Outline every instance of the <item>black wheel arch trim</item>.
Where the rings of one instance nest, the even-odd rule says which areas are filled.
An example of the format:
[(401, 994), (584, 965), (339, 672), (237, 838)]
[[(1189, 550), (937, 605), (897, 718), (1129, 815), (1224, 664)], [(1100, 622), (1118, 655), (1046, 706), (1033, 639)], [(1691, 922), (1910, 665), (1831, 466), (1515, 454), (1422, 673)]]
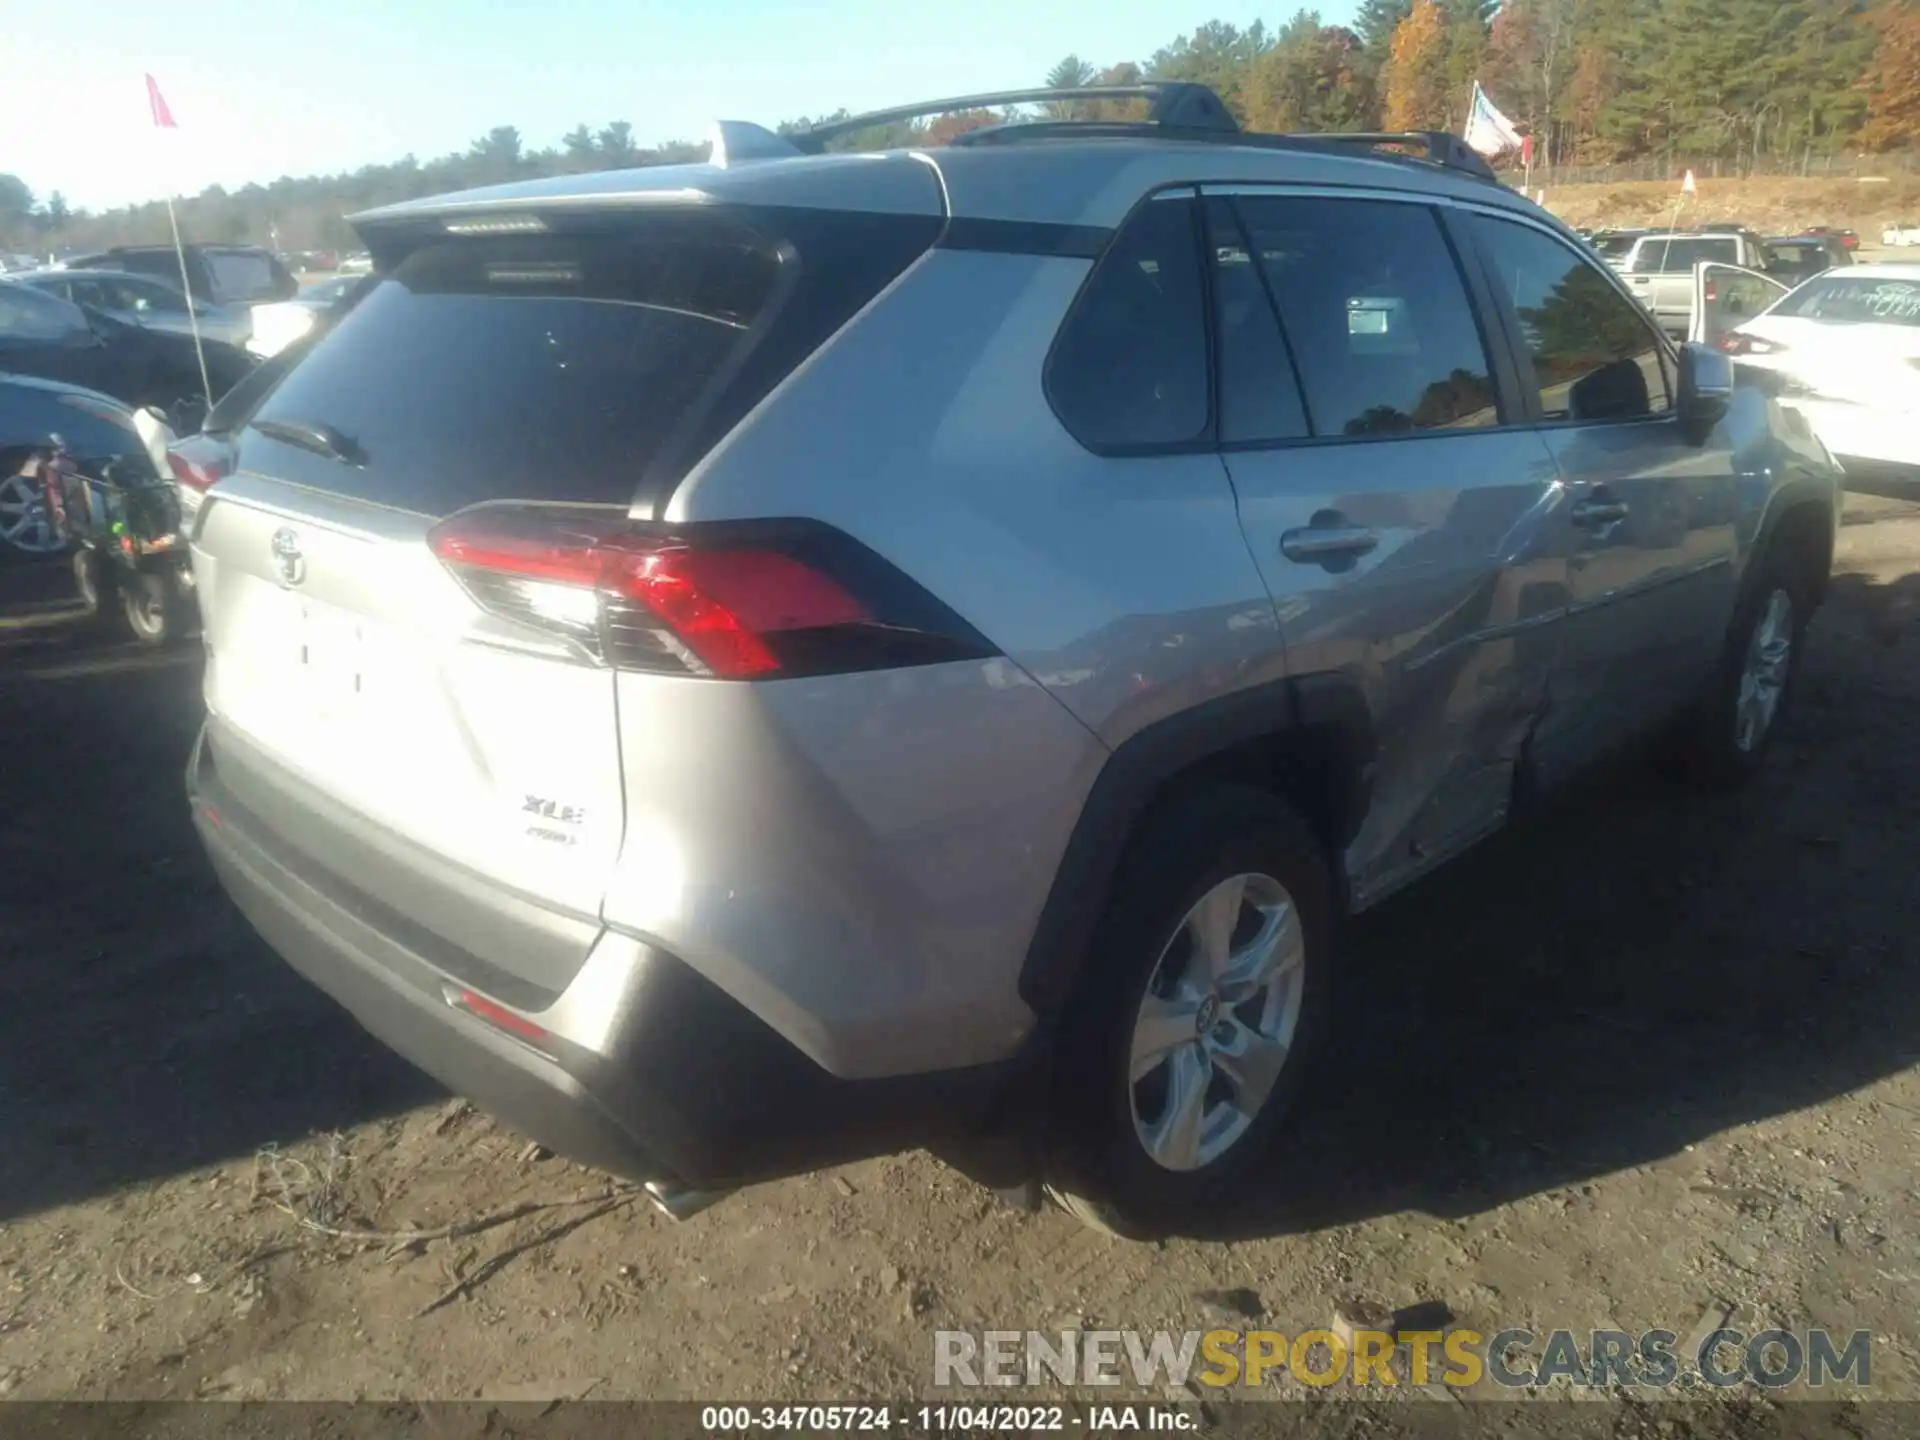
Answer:
[(1837, 544), (1839, 519), (1834, 495), (1824, 480), (1799, 476), (1783, 484), (1772, 493), (1759, 523), (1741, 582), (1742, 593), (1754, 582), (1754, 576), (1770, 551), (1783, 524), (1793, 515), (1809, 512), (1817, 514), (1827, 536), (1828, 562), (1827, 571), (1816, 576), (1816, 601), (1823, 598), (1830, 578), (1834, 548)]
[[(1022, 999), (1044, 1018), (1056, 1015), (1071, 995), (1087, 958), (1092, 934), (1107, 897), (1108, 886), (1137, 823), (1168, 780), (1251, 741), (1296, 736), (1304, 743), (1316, 732), (1333, 731), (1342, 737), (1350, 763), (1346, 786), (1335, 807), (1342, 820), (1332, 840), (1344, 848), (1365, 816), (1377, 744), (1370, 708), (1356, 680), (1341, 674), (1326, 672), (1257, 685), (1214, 699), (1146, 727), (1117, 746), (1098, 774), (1065, 849), (1029, 945), (1018, 983)], [(1327, 856), (1338, 877), (1339, 855)]]

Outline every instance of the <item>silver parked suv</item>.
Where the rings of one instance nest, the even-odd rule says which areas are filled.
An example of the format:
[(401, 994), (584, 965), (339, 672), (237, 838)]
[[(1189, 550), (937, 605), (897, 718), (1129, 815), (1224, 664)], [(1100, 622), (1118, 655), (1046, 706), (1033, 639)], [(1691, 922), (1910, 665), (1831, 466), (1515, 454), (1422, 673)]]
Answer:
[(917, 1144), (977, 1158), (987, 1178), (1035, 1174), (1081, 1218), (1130, 1234), (1172, 1225), (1261, 1151), (1298, 1086), (1336, 967), (1339, 921), (1457, 854), (1606, 753), (1660, 734), (1696, 776), (1738, 781), (1761, 763), (1828, 575), (1838, 500), (1836, 468), (1810, 432), (1706, 349), (1674, 347), (1588, 247), (1446, 137), (1244, 135), (1208, 90), (1175, 84), (955, 100), (877, 118), (1042, 98), (1149, 99), (1148, 120), (1017, 123), (911, 153), (822, 153), (873, 116), (792, 137), (723, 123), (710, 164), (558, 178), (399, 205), (357, 219), (380, 276), (338, 319), (252, 376), (174, 456), (199, 501), (192, 548), (207, 630), (206, 726), (188, 777), (200, 830), (229, 892), (272, 945), (379, 1037), (465, 1095), (568, 1154), (644, 1180), (674, 1214), (748, 1182)]

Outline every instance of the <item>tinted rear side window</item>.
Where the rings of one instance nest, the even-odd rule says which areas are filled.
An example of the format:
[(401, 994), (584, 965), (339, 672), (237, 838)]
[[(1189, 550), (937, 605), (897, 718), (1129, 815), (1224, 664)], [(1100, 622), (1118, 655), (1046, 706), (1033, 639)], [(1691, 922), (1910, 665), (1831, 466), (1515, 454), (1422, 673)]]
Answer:
[(278, 288), (278, 278), (271, 258), (262, 253), (242, 251), (208, 251), (203, 253), (216, 290), (226, 300), (236, 302), (264, 300), (270, 298)]
[(1738, 239), (1732, 237), (1720, 238), (1702, 238), (1652, 239), (1642, 242), (1633, 256), (1629, 266), (1631, 273), (1660, 273), (1691, 272), (1697, 263), (1707, 260), (1737, 265), (1740, 256)]
[(1240, 197), (1235, 204), (1261, 270), (1267, 279), (1290, 350), (1298, 362), (1313, 433), (1321, 437), (1374, 436), (1442, 428), (1477, 428), (1499, 423), (1496, 395), (1485, 350), (1454, 255), (1431, 209), (1408, 203), (1275, 195)]
[[(537, 235), (435, 240), (407, 256), (268, 391), (242, 433), (243, 464), (304, 484), (434, 516), (486, 500), (519, 499), (628, 503), (656, 461), (689, 464), (758, 399), (933, 240), (938, 221), (916, 217), (739, 215), (709, 212), (581, 222), (593, 228)], [(350, 440), (356, 465), (259, 434), (268, 421), (322, 428)]]
[(1083, 444), (1094, 450), (1123, 450), (1179, 444), (1203, 438), (1209, 426), (1208, 345), (1198, 240), (1192, 203), (1187, 197), (1152, 199), (1127, 221), (1097, 264), (1056, 339), (1047, 374), (1047, 392), (1060, 421)]

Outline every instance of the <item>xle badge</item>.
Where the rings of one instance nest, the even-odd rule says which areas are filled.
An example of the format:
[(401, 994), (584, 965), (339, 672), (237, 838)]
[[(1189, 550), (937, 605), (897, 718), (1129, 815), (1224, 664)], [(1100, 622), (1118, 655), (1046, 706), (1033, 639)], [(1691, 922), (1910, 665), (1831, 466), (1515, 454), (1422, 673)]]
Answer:
[(576, 836), (563, 829), (555, 828), (556, 822), (558, 826), (578, 827), (584, 823), (585, 813), (584, 807), (566, 804), (534, 794), (524, 794), (521, 814), (538, 817), (541, 822), (527, 825), (525, 833), (530, 837), (556, 844), (569, 845), (576, 843)]

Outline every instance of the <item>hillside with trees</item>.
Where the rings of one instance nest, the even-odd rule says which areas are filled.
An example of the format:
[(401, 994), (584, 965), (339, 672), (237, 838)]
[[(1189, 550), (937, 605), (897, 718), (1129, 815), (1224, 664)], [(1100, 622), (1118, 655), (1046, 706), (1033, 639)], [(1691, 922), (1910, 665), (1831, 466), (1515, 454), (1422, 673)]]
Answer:
[[(1248, 128), (1267, 130), (1460, 129), (1475, 78), (1534, 141), (1541, 165), (1601, 165), (1640, 160), (1715, 166), (1717, 173), (1789, 173), (1845, 151), (1913, 151), (1920, 146), (1920, 0), (1505, 0), (1363, 0), (1352, 27), (1325, 24), (1317, 11), (1303, 9), (1275, 29), (1210, 21), (1145, 58), (1104, 66), (1068, 55), (1045, 78), (1049, 84), (1126, 83), (1146, 77), (1200, 81), (1216, 89)], [(339, 175), (280, 179), (231, 191), (215, 186), (181, 203), (181, 227), (193, 240), (266, 242), (286, 249), (347, 248), (354, 242), (344, 215), (398, 200), (523, 178), (687, 161), (703, 157), (705, 144), (678, 141), (642, 146), (625, 120), (597, 128), (583, 123), (547, 148), (529, 148), (516, 127), (496, 127), (463, 151), (423, 162), (413, 156)], [(0, 173), (0, 247), (37, 251), (167, 238), (166, 211), (159, 201), (91, 215), (71, 210), (57, 189), (38, 199), (19, 178)], [(836, 149), (941, 143), (958, 133), (1009, 118), (994, 111), (874, 129), (836, 141)], [(1090, 102), (1057, 107), (1063, 118), (1127, 118), (1138, 113), (1137, 102)], [(840, 113), (787, 122), (786, 130), (845, 116)]]

